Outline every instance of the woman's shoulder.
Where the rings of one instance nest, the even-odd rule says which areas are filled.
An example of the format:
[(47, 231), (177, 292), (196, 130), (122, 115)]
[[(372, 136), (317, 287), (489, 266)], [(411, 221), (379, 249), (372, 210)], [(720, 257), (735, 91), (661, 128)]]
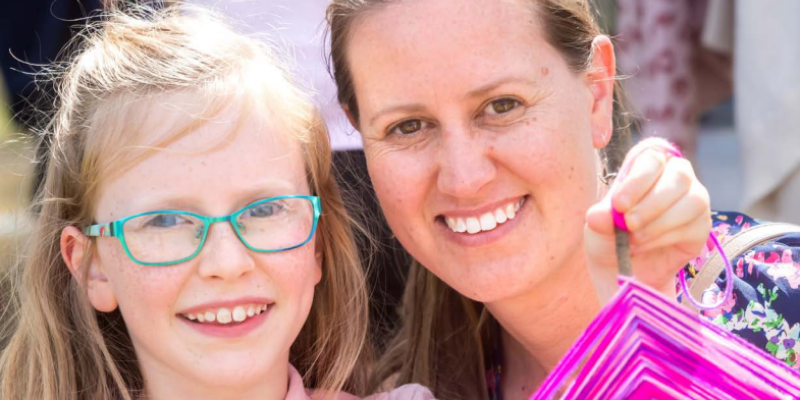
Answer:
[(333, 397), (333, 400), (435, 400), (435, 398), (431, 392), (426, 388), (417, 384), (407, 384), (386, 392), (379, 393), (371, 395), (362, 399), (356, 396), (343, 392)]
[(429, 389), (417, 384), (407, 384), (389, 391), (373, 395), (366, 398), (363, 400), (435, 400), (434, 396)]

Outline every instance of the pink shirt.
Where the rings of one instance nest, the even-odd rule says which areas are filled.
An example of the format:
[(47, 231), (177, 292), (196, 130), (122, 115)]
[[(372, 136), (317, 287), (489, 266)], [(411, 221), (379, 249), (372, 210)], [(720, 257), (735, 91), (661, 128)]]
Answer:
[[(419, 385), (411, 384), (399, 387), (388, 392), (371, 395), (362, 400), (436, 400), (429, 390)], [(313, 393), (309, 393), (304, 387), (302, 378), (297, 370), (292, 366), (289, 367), (289, 385), (286, 397), (286, 400), (314, 400)], [(346, 393), (340, 393), (332, 400), (361, 400), (360, 398)]]

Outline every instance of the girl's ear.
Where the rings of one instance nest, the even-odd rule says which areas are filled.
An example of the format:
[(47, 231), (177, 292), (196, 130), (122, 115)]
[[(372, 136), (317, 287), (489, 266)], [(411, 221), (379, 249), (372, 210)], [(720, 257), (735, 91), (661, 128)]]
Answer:
[(324, 256), (321, 249), (317, 249), (315, 252), (315, 272), (314, 270), (315, 285), (319, 284), (322, 278), (322, 265)]
[(101, 266), (88, 251), (90, 239), (74, 226), (67, 226), (61, 233), (60, 245), (62, 258), (74, 277), (82, 286), (80, 268), (84, 266), (88, 267), (87, 293), (91, 304), (97, 311), (104, 312), (114, 311), (118, 305), (113, 289)]
[(604, 148), (609, 142), (613, 133), (613, 101), (616, 64), (613, 45), (609, 37), (604, 35), (599, 35), (592, 41), (592, 53), (591, 66), (586, 75), (588, 88), (591, 95), (591, 120), (593, 145), (597, 149)]

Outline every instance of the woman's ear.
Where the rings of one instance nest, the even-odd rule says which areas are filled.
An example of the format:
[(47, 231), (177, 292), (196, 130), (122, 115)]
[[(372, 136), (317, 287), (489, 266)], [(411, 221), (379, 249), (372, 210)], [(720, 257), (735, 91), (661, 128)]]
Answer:
[(89, 268), (86, 289), (90, 302), (95, 309), (102, 312), (110, 312), (116, 309), (118, 305), (112, 286), (102, 269), (100, 263), (96, 261), (89, 250), (90, 248), (89, 238), (82, 233), (79, 229), (73, 226), (68, 226), (62, 230), (60, 241), (61, 256), (74, 278), (82, 285), (80, 269), (84, 267)]
[(616, 65), (613, 45), (609, 37), (605, 35), (597, 35), (592, 42), (592, 52), (591, 65), (586, 75), (586, 83), (591, 94), (591, 120), (593, 145), (597, 149), (604, 148), (610, 141), (613, 134), (613, 115), (614, 89)]
[(357, 130), (359, 129), (358, 124), (352, 111), (349, 106), (350, 105), (342, 104), (341, 106), (350, 123), (353, 128)]

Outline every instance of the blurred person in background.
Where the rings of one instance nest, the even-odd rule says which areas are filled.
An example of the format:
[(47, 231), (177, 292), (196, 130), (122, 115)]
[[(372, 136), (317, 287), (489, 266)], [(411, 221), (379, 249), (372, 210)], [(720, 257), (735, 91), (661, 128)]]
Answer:
[(682, 0), (666, 2), (661, 1), (617, 0), (617, 14), (618, 50), (620, 70), (627, 77), (623, 81), (639, 124), (639, 132), (644, 136), (657, 136), (666, 138), (680, 147), (686, 157), (694, 160), (697, 148), (697, 124), (699, 115), (731, 97), (731, 65), (730, 48), (720, 48), (719, 40), (708, 39), (722, 29), (718, 9), (705, 0)]
[(734, 84), (736, 97), (735, 112), (735, 124), (740, 143), (743, 178), (743, 208), (756, 217), (800, 224), (800, 68), (800, 47), (796, 40), (800, 35), (800, 2), (795, 0), (774, 0), (767, 3), (748, 1), (735, 1), (735, 65)]
[[(766, 6), (760, 2), (725, 0), (682, 0), (667, 2), (635, 0), (617, 0), (616, 14), (620, 70), (629, 76), (625, 84), (640, 121), (640, 134), (663, 136), (680, 146), (692, 159), (697, 147), (697, 120), (702, 113), (734, 96), (734, 129), (738, 137), (742, 183), (737, 206), (754, 217), (767, 220), (800, 223), (800, 208), (797, 200), (800, 196), (800, 97), (800, 72), (796, 67), (800, 61), (800, 45), (787, 38), (800, 37), (800, 27), (796, 22), (800, 9), (800, 2), (793, 0), (772, 1)], [(736, 179), (736, 171), (730, 171), (726, 179)]]

